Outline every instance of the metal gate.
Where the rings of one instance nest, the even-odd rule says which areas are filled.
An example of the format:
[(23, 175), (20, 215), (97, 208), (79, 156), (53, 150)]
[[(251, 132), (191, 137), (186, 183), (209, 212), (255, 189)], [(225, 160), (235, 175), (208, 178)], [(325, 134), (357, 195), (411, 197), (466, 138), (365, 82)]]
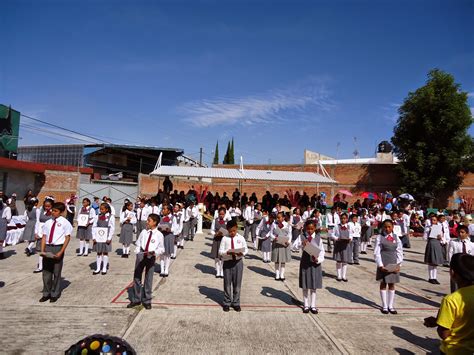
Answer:
[(95, 196), (99, 197), (101, 201), (104, 196), (109, 196), (112, 200), (112, 204), (116, 211), (117, 218), (119, 216), (125, 199), (128, 199), (133, 202), (135, 201), (138, 195), (138, 183), (103, 182), (93, 182), (91, 183), (81, 183), (79, 190), (79, 203), (82, 203), (82, 199), (88, 197), (92, 203)]

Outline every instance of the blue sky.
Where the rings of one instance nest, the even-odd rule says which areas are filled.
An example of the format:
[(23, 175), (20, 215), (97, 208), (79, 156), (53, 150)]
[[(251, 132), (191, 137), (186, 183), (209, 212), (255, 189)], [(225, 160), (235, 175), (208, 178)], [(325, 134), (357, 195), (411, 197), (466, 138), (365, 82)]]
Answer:
[[(398, 106), (409, 93), (425, 83), (428, 70), (437, 67), (453, 74), (464, 90), (471, 93), (470, 106), (474, 106), (474, 1), (225, 1), (108, 1), (43, 0), (1, 2), (2, 30), (0, 34), (3, 50), (0, 59), (0, 103), (10, 104), (22, 113), (112, 142), (183, 148), (187, 154), (196, 157), (203, 146), (205, 162), (211, 161), (216, 140), (220, 143), (220, 159), (229, 139), (234, 136), (236, 156), (243, 155), (246, 163), (302, 163), (304, 148), (336, 157), (336, 145), (340, 142), (338, 157), (352, 158), (355, 136), (361, 157), (373, 156), (377, 142), (391, 137)], [(33, 129), (36, 124), (24, 118), (19, 145), (75, 142), (79, 141)]]

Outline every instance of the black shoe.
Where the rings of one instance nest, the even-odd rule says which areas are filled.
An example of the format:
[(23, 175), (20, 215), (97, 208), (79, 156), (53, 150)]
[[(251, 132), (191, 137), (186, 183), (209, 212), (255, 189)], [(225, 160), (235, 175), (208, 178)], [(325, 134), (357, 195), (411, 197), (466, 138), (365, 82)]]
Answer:
[(237, 312), (241, 312), (241, 307), (239, 306), (233, 306), (233, 309)]
[(175, 255), (174, 257), (171, 257), (172, 260), (176, 259)]
[(318, 309), (316, 308), (311, 308), (311, 310), (310, 310), (312, 314), (318, 314)]
[(280, 278), (280, 281), (285, 281), (285, 278)]
[(32, 272), (34, 273), (41, 273), (42, 271), (42, 269), (37, 269)]
[(122, 254), (121, 257), (122, 258), (126, 258), (126, 254)]
[(389, 314), (389, 311), (386, 309), (381, 309), (381, 313), (384, 314)]
[(146, 310), (150, 310), (152, 307), (150, 303), (143, 303), (143, 305)]
[(304, 308), (303, 311), (303, 313), (309, 313), (310, 309), (308, 308)]
[(83, 256), (83, 254), (82, 253), (79, 253), (75, 255), (77, 256), (80, 257), (78, 256)]
[(220, 276), (218, 275), (216, 275), (215, 278), (220, 278)]
[(336, 278), (336, 281), (341, 282), (343, 280), (340, 278)]
[(429, 279), (428, 281), (429, 283), (434, 284), (434, 279)]
[(348, 282), (348, 279), (344, 278), (341, 280), (344, 282)]
[(93, 274), (94, 275), (100, 274), (100, 271), (94, 271)]
[(107, 270), (106, 272), (101, 272), (102, 275), (106, 275), (107, 274)]
[(81, 256), (87, 257), (88, 255), (89, 254), (84, 254)]
[(355, 265), (360, 265), (360, 263), (358, 262), (354, 262)]
[(133, 308), (140, 305), (140, 302), (132, 302), (128, 304), (127, 307), (128, 308)]
[(223, 306), (223, 311), (225, 312), (229, 312), (230, 311), (230, 307), (228, 306)]
[(165, 277), (165, 274), (161, 273), (160, 272), (160, 277)]
[(44, 296), (38, 301), (42, 303), (48, 301), (50, 298), (50, 296)]
[(58, 297), (51, 297), (50, 299), (50, 303), (54, 303), (60, 298)]
[(399, 313), (394, 309), (389, 309), (389, 313), (392, 314), (396, 315), (397, 314)]
[(439, 285), (440, 283), (437, 279), (433, 279), (433, 284), (435, 284)]

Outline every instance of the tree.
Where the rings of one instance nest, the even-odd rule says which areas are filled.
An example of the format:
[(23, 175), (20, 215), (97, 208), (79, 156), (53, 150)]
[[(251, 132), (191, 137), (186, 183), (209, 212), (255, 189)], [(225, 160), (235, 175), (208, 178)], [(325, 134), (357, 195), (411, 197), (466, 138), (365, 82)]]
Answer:
[(214, 158), (213, 160), (213, 164), (219, 164), (219, 151), (218, 140), (216, 143)]
[(230, 142), (228, 142), (228, 144), (226, 152), (224, 157), (223, 164), (229, 164), (229, 160), (230, 148)]
[(467, 102), (468, 94), (462, 91), (459, 84), (455, 83), (453, 76), (438, 69), (434, 69), (428, 73), (428, 79), (425, 85), (414, 92), (410, 92), (399, 110), (399, 116), (392, 139), (394, 150), (400, 161), (396, 168), (400, 178), (401, 186), (404, 191), (420, 197), (429, 194), (441, 199), (450, 196), (462, 183), (464, 173), (472, 169), (474, 146), (473, 140), (467, 131), (474, 120)]
[(235, 164), (234, 151), (234, 140), (233, 137), (230, 145), (229, 160), (229, 164)]

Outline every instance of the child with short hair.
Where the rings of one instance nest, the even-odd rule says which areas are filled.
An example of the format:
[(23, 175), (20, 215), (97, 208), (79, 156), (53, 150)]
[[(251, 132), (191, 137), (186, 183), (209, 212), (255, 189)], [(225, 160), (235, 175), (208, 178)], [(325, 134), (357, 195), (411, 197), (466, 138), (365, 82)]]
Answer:
[(41, 254), (44, 258), (43, 263), (43, 296), (38, 302), (46, 302), (48, 299), (52, 303), (56, 302), (61, 293), (61, 276), (64, 254), (69, 242), (73, 228), (67, 219), (62, 216), (66, 208), (65, 203), (60, 202), (53, 204), (51, 213), (52, 218), (45, 222), (42, 228), (41, 250)]
[[(393, 221), (388, 219), (383, 222), (381, 234), (376, 237), (374, 252), (374, 256), (377, 267), (376, 276), (376, 280), (380, 282), (380, 294), (382, 302), (381, 312), (384, 314), (397, 314), (397, 312), (394, 308), (395, 288), (395, 283), (400, 283), (400, 266), (403, 260), (403, 246), (399, 235), (393, 232)], [(390, 265), (396, 265), (398, 266), (393, 271), (386, 268)], [(386, 291), (388, 285), (388, 293)]]
[[(471, 242), (469, 236), (469, 228), (464, 225), (460, 225), (457, 230), (458, 238), (456, 239), (451, 239), (449, 243), (448, 257), (450, 261), (453, 256), (458, 253), (465, 254), (474, 255), (474, 243)], [(451, 287), (451, 292), (457, 291), (457, 285), (452, 277), (450, 281)]]
[(228, 236), (223, 236), (219, 249), (219, 254), (223, 261), (224, 287), (224, 299), (223, 310), (228, 313), (231, 305), (237, 313), (241, 311), (240, 302), (240, 295), (243, 272), (243, 257), (248, 254), (248, 249), (246, 241), (243, 236), (237, 233), (237, 223), (231, 219), (226, 225), (228, 233)]
[(351, 248), (353, 264), (358, 265), (360, 264), (359, 261), (360, 246), (361, 232), (361, 226), (359, 222), (359, 218), (357, 214), (352, 214), (350, 218), (351, 221), (348, 223), (349, 229), (349, 233), (351, 237), (350, 248)]
[[(303, 313), (307, 313), (310, 311), (314, 314), (318, 314), (318, 310), (316, 307), (316, 289), (322, 289), (322, 267), (321, 265), (324, 260), (325, 251), (322, 239), (320, 235), (320, 231), (315, 220), (308, 219), (305, 224), (305, 231), (299, 235), (293, 244), (293, 249), (302, 249), (303, 251), (300, 261), (299, 276), (299, 287), (303, 289), (303, 296), (304, 304)], [(319, 253), (317, 256), (311, 255), (307, 252), (304, 249), (309, 242), (319, 248)]]
[[(52, 219), (52, 207), (55, 201), (49, 198), (46, 198), (43, 203), (43, 206), (39, 209), (37, 209), (37, 215), (35, 229), (36, 251), (40, 252), (41, 250), (42, 230), (44, 225), (48, 220)], [(43, 266), (43, 257), (38, 253), (38, 259), (37, 268), (32, 272), (37, 273), (42, 272)]]
[(429, 317), (424, 320), (425, 327), (437, 327), (437, 332), (441, 339), (441, 343), (440, 350), (441, 354), (455, 355), (474, 354), (474, 256), (467, 254), (458, 253), (453, 255), (450, 265), (450, 273), (452, 277), (458, 285), (458, 290), (444, 297), (441, 303), (437, 317)]
[(25, 253), (28, 257), (32, 255), (34, 251), (35, 243), (35, 228), (37, 217), (37, 211), (38, 199), (32, 197), (27, 203), (24, 215), (27, 220), (23, 235), (23, 240), (28, 243), (27, 247), (25, 249)]
[[(127, 306), (127, 308), (132, 308), (141, 304), (148, 310), (152, 308), (151, 304), (153, 283), (154, 268), (157, 256), (160, 256), (164, 251), (164, 238), (162, 233), (157, 228), (160, 218), (157, 214), (152, 213), (148, 216), (147, 223), (147, 229), (142, 231), (136, 242), (136, 260), (134, 272), (134, 279), (132, 291), (130, 295), (130, 302)], [(145, 278), (142, 285), (142, 275), (144, 270), (145, 272)]]

